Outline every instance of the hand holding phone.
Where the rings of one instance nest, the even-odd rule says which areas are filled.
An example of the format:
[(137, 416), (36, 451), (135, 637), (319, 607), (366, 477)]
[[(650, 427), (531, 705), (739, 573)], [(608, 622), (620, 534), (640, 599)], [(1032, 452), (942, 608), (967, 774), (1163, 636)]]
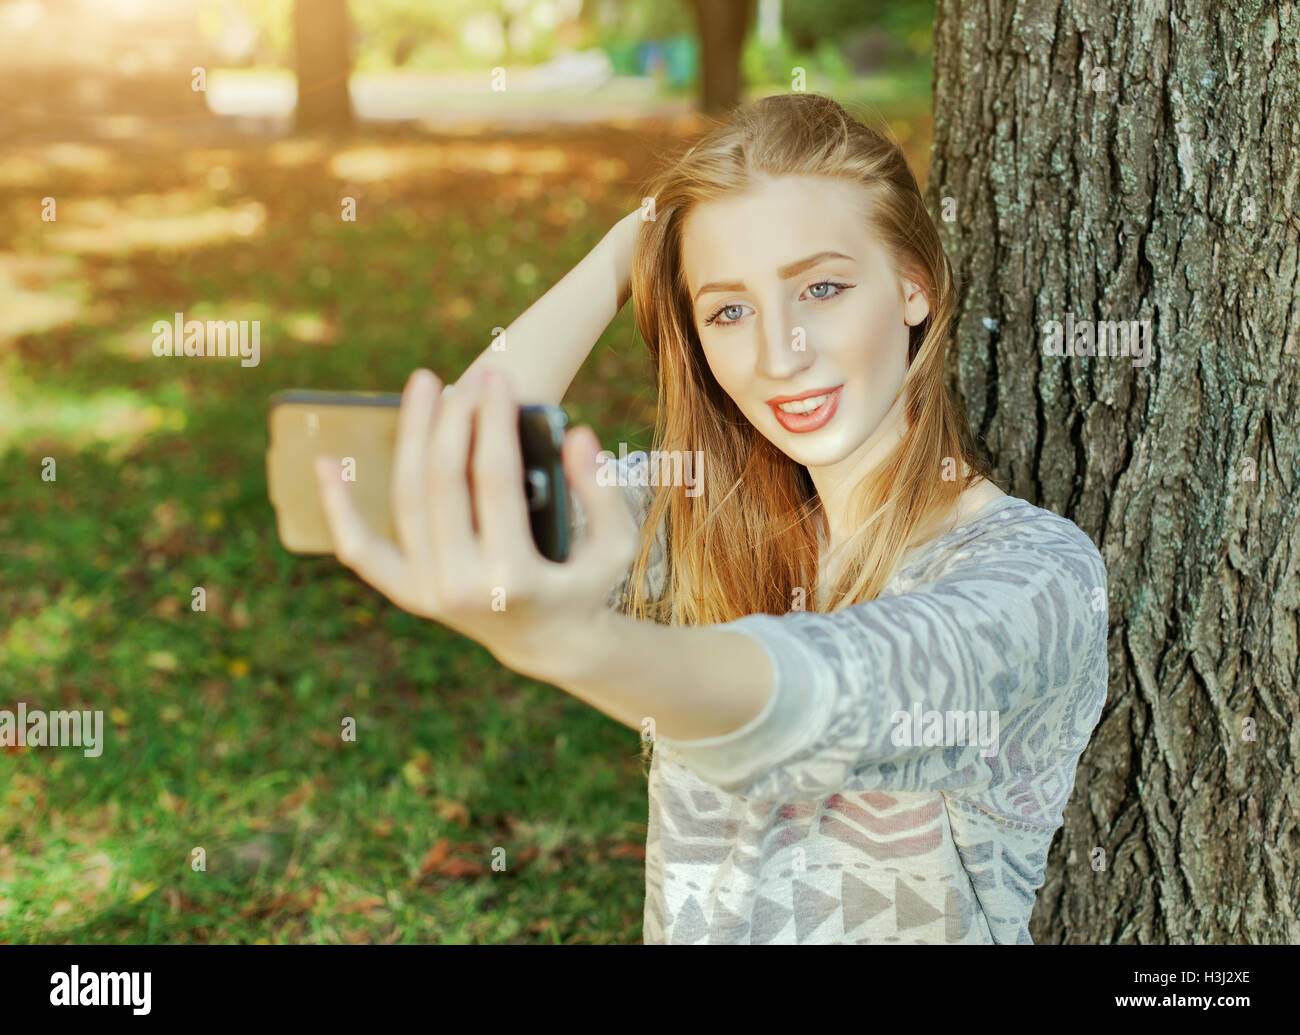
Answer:
[[(397, 536), (391, 512), (390, 485), (401, 395), (394, 393), (288, 391), (275, 394), (270, 401), (267, 464), (268, 487), (281, 543), (290, 553), (327, 554), (335, 552), (312, 468), (316, 455), (332, 455), (343, 461), (339, 476), (354, 483), (354, 499), (369, 524), (391, 539)], [(532, 537), (539, 552), (550, 561), (562, 562), (568, 557), (571, 505), (560, 453), (569, 418), (561, 406), (527, 405), (519, 407), (519, 438)]]
[[(403, 609), (439, 622), (485, 645), (502, 664), (525, 674), (552, 682), (582, 666), (584, 652), (602, 648), (599, 626), (611, 590), (629, 569), (638, 539), (636, 523), (618, 486), (602, 485), (596, 473), (599, 444), (588, 428), (563, 436), (559, 468), (549, 475), (519, 447), (520, 413), (502, 376), (467, 377), (450, 393), (439, 398), (440, 382), (428, 371), (415, 372), (397, 408), (396, 435), (370, 427), (370, 439), (354, 431), (343, 439), (352, 450), (370, 449), (371, 459), (332, 455), (327, 448), (305, 449), (300, 455), (315, 479), (325, 516), (329, 547), (342, 562)], [(556, 512), (568, 505), (567, 486), (572, 488), (586, 518), (586, 531), (564, 563), (554, 563), (534, 549), (529, 535), (545, 537), (548, 524), (535, 514), (554, 514), (556, 531), (568, 529)], [(272, 426), (273, 442), (268, 465), (278, 517), (307, 504), (289, 506), (282, 465), (290, 464)], [(316, 436), (326, 435), (325, 408), (317, 408), (315, 423)], [(366, 514), (367, 510), (386, 519), (388, 533)], [(558, 425), (547, 420), (545, 436), (558, 437)], [(524, 484), (534, 483), (532, 511)], [(311, 545), (287, 536), (295, 546)], [(528, 470), (544, 472), (530, 479)]]

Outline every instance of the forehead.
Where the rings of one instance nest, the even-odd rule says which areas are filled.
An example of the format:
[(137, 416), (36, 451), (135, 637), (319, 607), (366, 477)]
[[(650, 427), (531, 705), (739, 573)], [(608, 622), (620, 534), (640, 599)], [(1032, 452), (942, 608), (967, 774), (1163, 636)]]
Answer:
[(778, 267), (821, 251), (838, 251), (851, 256), (864, 266), (878, 259), (878, 249), (868, 230), (863, 192), (844, 181), (822, 177), (784, 176), (763, 178), (755, 188), (694, 206), (683, 222), (681, 240), (682, 263), (691, 292), (706, 281), (743, 278), (748, 274), (770, 273)]

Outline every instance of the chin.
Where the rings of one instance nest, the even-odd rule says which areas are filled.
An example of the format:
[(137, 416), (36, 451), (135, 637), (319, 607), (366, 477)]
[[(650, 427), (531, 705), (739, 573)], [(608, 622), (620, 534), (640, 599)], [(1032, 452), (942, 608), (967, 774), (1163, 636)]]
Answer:
[(866, 435), (854, 435), (845, 430), (831, 430), (829, 426), (816, 432), (800, 434), (787, 431), (773, 420), (774, 430), (763, 433), (767, 439), (792, 461), (807, 467), (822, 467), (836, 464), (850, 455), (865, 441)]
[(850, 444), (835, 446), (814, 447), (810, 445), (802, 448), (785, 447), (777, 443), (785, 455), (793, 461), (810, 468), (831, 466), (838, 463), (847, 457), (853, 452), (854, 446)]

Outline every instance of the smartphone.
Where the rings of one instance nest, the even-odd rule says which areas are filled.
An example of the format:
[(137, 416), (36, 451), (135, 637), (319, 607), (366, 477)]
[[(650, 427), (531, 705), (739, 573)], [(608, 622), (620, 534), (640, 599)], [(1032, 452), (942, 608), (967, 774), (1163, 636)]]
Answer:
[[(390, 504), (390, 486), (401, 394), (309, 391), (281, 391), (270, 398), (268, 419), (267, 482), (280, 542), (288, 552), (299, 554), (331, 554), (334, 550), (314, 471), (314, 457), (325, 453), (340, 458), (343, 478), (353, 481), (353, 499), (370, 527), (396, 542)], [(562, 407), (551, 405), (520, 405), (518, 423), (525, 492), (534, 543), (541, 555), (555, 562), (566, 561), (569, 551), (571, 503), (560, 451), (569, 420)]]

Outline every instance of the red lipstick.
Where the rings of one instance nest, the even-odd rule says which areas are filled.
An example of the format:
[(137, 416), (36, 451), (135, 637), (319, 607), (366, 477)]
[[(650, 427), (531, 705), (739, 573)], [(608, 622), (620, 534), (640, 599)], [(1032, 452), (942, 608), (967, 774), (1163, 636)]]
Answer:
[[(795, 433), (805, 433), (818, 430), (830, 421), (835, 414), (843, 385), (831, 389), (823, 388), (812, 390), (795, 395), (776, 396), (767, 400), (778, 422), (788, 431)], [(781, 410), (779, 404), (814, 398), (823, 395), (829, 396), (825, 402), (814, 410), (804, 413), (791, 413)]]

